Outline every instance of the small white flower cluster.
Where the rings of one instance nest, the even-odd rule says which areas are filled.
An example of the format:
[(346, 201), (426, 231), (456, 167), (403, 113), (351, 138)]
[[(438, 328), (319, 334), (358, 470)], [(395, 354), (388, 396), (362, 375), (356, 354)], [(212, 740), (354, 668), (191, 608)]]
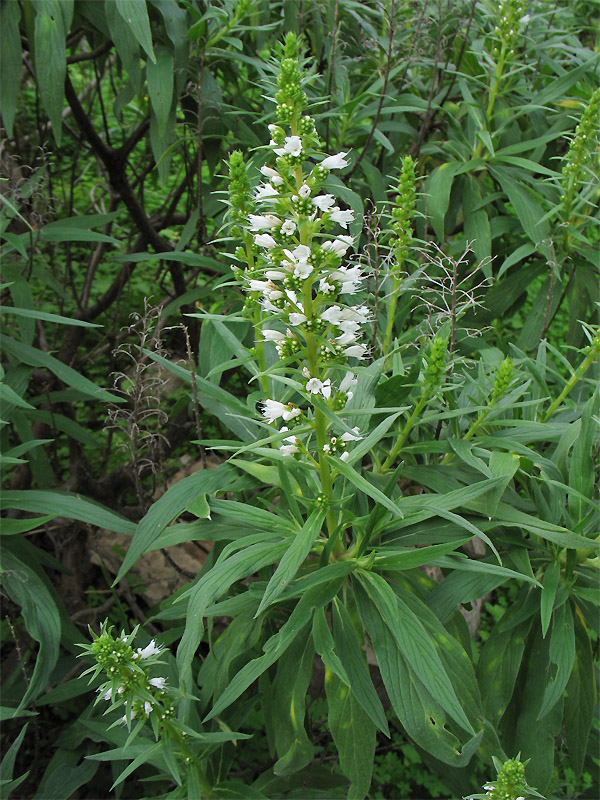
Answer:
[[(272, 342), (279, 356), (291, 370), (303, 373), (304, 397), (315, 405), (317, 396), (334, 410), (342, 410), (352, 396), (357, 377), (349, 368), (348, 359), (364, 360), (369, 349), (361, 340), (365, 325), (372, 316), (366, 306), (352, 303), (351, 297), (360, 291), (365, 277), (359, 265), (343, 263), (356, 240), (348, 231), (355, 218), (354, 211), (337, 206), (335, 195), (325, 190), (328, 172), (348, 167), (347, 150), (331, 155), (323, 154), (313, 119), (304, 113), (305, 99), (296, 106), (297, 93), (277, 98), (279, 124), (270, 124), (270, 162), (259, 168), (263, 178), (250, 199), (256, 213), (247, 213), (244, 235), (252, 253), (250, 258), (245, 251), (237, 259), (247, 261), (248, 267), (245, 273), (233, 267), (248, 296), (246, 305), (253, 315), (260, 344)], [(281, 434), (288, 434), (287, 424), (297, 427), (312, 420), (298, 405), (268, 398), (262, 403), (262, 415), (268, 423), (282, 422)], [(309, 451), (297, 435), (282, 436), (281, 454), (298, 455)], [(318, 442), (321, 452), (332, 453), (354, 440), (343, 433), (324, 446), (322, 431)], [(290, 59), (284, 59), (281, 68), (295, 75), (295, 85), (298, 90), (302, 79)], [(340, 367), (345, 368), (339, 386)]]

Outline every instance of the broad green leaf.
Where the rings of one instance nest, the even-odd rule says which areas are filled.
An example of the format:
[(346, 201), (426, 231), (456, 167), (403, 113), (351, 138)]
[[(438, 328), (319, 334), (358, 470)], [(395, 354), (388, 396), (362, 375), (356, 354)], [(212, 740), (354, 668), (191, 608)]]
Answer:
[(524, 673), (519, 688), (506, 712), (506, 718), (511, 711), (515, 720), (514, 735), (511, 739), (514, 752), (521, 752), (522, 761), (531, 759), (526, 769), (526, 778), (529, 784), (536, 787), (540, 793), (545, 794), (553, 773), (556, 748), (555, 738), (561, 729), (563, 713), (563, 705), (562, 698), (542, 720), (538, 717), (546, 687), (554, 670), (549, 657), (549, 638), (543, 640), (540, 630), (534, 627), (533, 634), (530, 638), (529, 657), (524, 665)]
[(455, 174), (462, 165), (461, 162), (446, 162), (433, 171), (426, 183), (427, 207), (428, 214), (431, 218), (432, 223), (438, 242), (443, 243), (445, 239), (444, 222), (450, 199), (450, 195)]
[(211, 509), (213, 513), (235, 521), (241, 525), (249, 525), (266, 530), (276, 530), (285, 534), (290, 534), (295, 532), (299, 529), (288, 519), (275, 512), (270, 512), (260, 508), (233, 500), (225, 500), (218, 498), (211, 501)]
[(32, 309), (26, 309), (7, 306), (0, 306), (0, 313), (32, 318), (56, 323), (84, 327), (103, 327), (94, 323), (73, 319), (50, 313), (43, 312)]
[(1, 341), (2, 347), (5, 351), (20, 361), (31, 366), (46, 368), (55, 374), (60, 380), (86, 395), (92, 397), (96, 400), (107, 403), (122, 403), (123, 399), (112, 394), (106, 390), (102, 389), (70, 367), (49, 354), (11, 338), (7, 336), (3, 336)]
[(451, 542), (426, 547), (414, 548), (381, 547), (377, 549), (374, 561), (374, 567), (380, 570), (401, 570), (410, 569), (427, 564), (455, 550), (470, 541), (472, 537), (468, 537)]
[(566, 687), (567, 697), (564, 713), (564, 724), (570, 763), (578, 776), (582, 774), (585, 758), (588, 750), (587, 746), (597, 699), (593, 660), (589, 633), (579, 618), (579, 612), (577, 608), (574, 616), (575, 646), (575, 656), (570, 677)]
[(7, 490), (0, 493), (0, 508), (5, 509), (13, 508), (33, 513), (42, 513), (49, 512), (54, 516), (59, 516), (82, 521), (100, 527), (132, 536), (136, 528), (135, 524), (98, 503), (76, 494), (38, 490)]
[(335, 650), (349, 679), (355, 697), (361, 706), (379, 730), (389, 737), (389, 728), (383, 707), (371, 679), (363, 648), (363, 641), (364, 635), (361, 630), (361, 642), (357, 633), (347, 608), (337, 597), (332, 604), (332, 619)]
[(540, 609), (542, 634), (545, 638), (550, 623), (561, 572), (559, 562), (554, 562), (547, 566), (542, 583), (542, 589), (540, 597)]
[(372, 644), (386, 689), (394, 710), (409, 736), (421, 747), (441, 761), (454, 766), (465, 766), (481, 742), (483, 732), (476, 734), (461, 749), (460, 740), (445, 727), (445, 716), (441, 708), (409, 666), (402, 648), (395, 634), (395, 618), (387, 619), (363, 588), (361, 584), (357, 584), (356, 593), (360, 614)]
[(64, 103), (64, 85), (66, 74), (66, 32), (60, 4), (57, 0), (37, 0), (35, 4), (36, 12), (34, 27), (34, 61), (37, 85), (41, 101), (52, 124), (53, 135), (58, 146), (60, 146), (62, 131), (62, 121), (61, 114)]
[(152, 62), (156, 62), (152, 42), (152, 38), (146, 3), (135, 0), (114, 0), (116, 8), (122, 18)]
[(47, 766), (34, 800), (61, 800), (65, 797), (69, 797), (91, 781), (98, 769), (100, 763), (85, 759), (78, 766), (81, 756), (79, 750), (69, 750), (60, 747), (55, 753)]
[(58, 658), (61, 635), (61, 623), (59, 611), (50, 592), (37, 573), (15, 555), (5, 545), (2, 552), (2, 582), (4, 589), (14, 603), (21, 606), (27, 632), (34, 639), (40, 643), (34, 669), (27, 688), (18, 707), (17, 712), (24, 708), (28, 702), (42, 693), (55, 666)]
[(203, 619), (207, 607), (226, 592), (235, 581), (245, 578), (262, 568), (279, 560), (287, 548), (287, 542), (274, 542), (270, 540), (255, 543), (235, 553), (211, 568), (190, 590), (186, 620), (186, 626), (177, 651), (177, 661), (180, 672), (180, 680), (184, 690), (190, 685), (191, 675), (191, 664), (203, 635)]
[(487, 498), (487, 510), (490, 517), (494, 516), (496, 512), (498, 504), (506, 488), (510, 483), (515, 473), (520, 465), (520, 459), (516, 454), (503, 452), (495, 450), (490, 454), (489, 469), (494, 478), (501, 478), (504, 480), (498, 486), (491, 491)]
[(313, 621), (312, 634), (315, 650), (322, 660), (327, 670), (336, 675), (344, 685), (349, 686), (349, 680), (345, 670), (342, 664), (334, 650), (335, 646), (333, 638), (324, 609), (321, 608), (315, 611)]
[(349, 452), (349, 456), (345, 462), (347, 465), (352, 466), (361, 460), (363, 456), (370, 452), (374, 446), (382, 439), (404, 409), (399, 409), (397, 412), (388, 416), (367, 436), (353, 447)]
[(553, 616), (552, 629), (550, 639), (549, 656), (552, 663), (556, 665), (556, 674), (551, 678), (546, 688), (537, 720), (544, 718), (562, 697), (569, 679), (575, 658), (575, 644), (574, 623), (570, 604), (565, 601), (555, 612)]
[(54, 518), (54, 515), (49, 515), (28, 519), (14, 519), (4, 518), (0, 519), (0, 533), (3, 535), (13, 535), (30, 531), (42, 526), (47, 522)]
[(322, 508), (314, 510), (301, 530), (297, 532), (289, 547), (284, 554), (278, 566), (268, 584), (256, 614), (257, 616), (276, 600), (294, 578), (299, 568), (306, 558), (321, 531), (321, 527), (327, 511)]
[(525, 647), (526, 640), (533, 620), (529, 618), (515, 627), (507, 629), (501, 625), (494, 626), (488, 639), (483, 645), (477, 666), (477, 678), (481, 691), (483, 704), (486, 715), (494, 725), (498, 725), (513, 694)]
[(309, 765), (313, 758), (314, 750), (305, 728), (305, 707), (307, 694), (312, 672), (314, 657), (314, 648), (309, 630), (295, 639), (279, 661), (273, 689), (272, 721), (275, 745), (279, 758), (273, 767), (274, 773), (281, 776), (293, 774)]
[(542, 220), (545, 214), (544, 210), (535, 197), (522, 185), (509, 176), (504, 169), (490, 168), (491, 174), (498, 180), (508, 197), (525, 232), (532, 242), (538, 246), (551, 235), (548, 222)]
[(376, 740), (376, 728), (371, 720), (354, 697), (352, 689), (342, 683), (336, 675), (326, 668), (325, 682), (328, 710), (328, 724), (332, 737), (340, 758), (340, 764), (342, 771), (351, 782), (347, 796), (348, 800), (364, 800), (370, 788), (373, 768)]
[[(142, 85), (142, 71), (140, 63), (140, 52), (138, 40), (129, 25), (123, 24), (123, 19), (117, 7), (117, 3), (103, 3), (109, 32), (119, 58), (127, 73), (130, 83), (122, 90), (127, 93), (123, 97), (128, 97), (127, 103), (132, 99), (135, 94), (140, 92)], [(120, 105), (122, 101), (118, 95), (114, 109), (116, 117), (120, 115), (121, 111)]]
[(471, 734), (475, 733), (457, 697), (451, 682), (427, 633), (416, 616), (402, 599), (395, 595), (388, 583), (379, 575), (361, 570), (356, 573), (361, 585), (383, 619), (387, 621), (390, 632), (416, 678), (421, 681), (429, 694), (463, 729)]
[(9, 386), (7, 384), (0, 382), (0, 401), (2, 405), (2, 413), (8, 417), (7, 406), (11, 406), (11, 405), (23, 408), (33, 409), (34, 407), (26, 401)]
[(13, 779), (14, 765), (20, 748), (29, 725), (27, 722), (22, 728), (15, 740), (11, 744), (4, 754), (0, 766), (0, 785)]
[(358, 472), (340, 459), (329, 456), (326, 457), (331, 466), (345, 477), (358, 489), (389, 510), (395, 517), (402, 518), (404, 515), (397, 505), (382, 492), (370, 483)]
[(491, 278), (491, 230), (487, 211), (481, 207), (481, 182), (471, 175), (467, 175), (464, 179), (466, 183), (466, 190), (463, 196), (463, 204), (465, 235), (472, 247), (476, 257), (485, 276)]
[(166, 527), (182, 513), (187, 507), (189, 502), (200, 494), (210, 494), (226, 488), (232, 475), (231, 470), (227, 465), (223, 464), (213, 470), (204, 469), (180, 480), (170, 487), (161, 498), (152, 505), (147, 513), (136, 527), (132, 541), (115, 582), (120, 581), (138, 559), (151, 548), (156, 550), (155, 544)]
[(6, 2), (0, 4), (0, 111), (7, 135), (11, 140), (13, 135), (13, 126), (18, 96), (21, 82), (20, 77), (22, 66), (22, 54), (20, 42), (19, 23), (21, 17), (20, 6), (18, 2)]
[(195, 516), (200, 519), (211, 519), (210, 506), (207, 493), (201, 493), (186, 504), (186, 510)]
[(207, 721), (218, 715), (239, 697), (264, 671), (278, 660), (310, 621), (315, 610), (328, 604), (339, 590), (342, 580), (318, 587), (304, 594), (280, 630), (267, 641), (263, 648), (264, 654), (246, 664), (232, 680), (228, 687), (215, 703), (206, 718)]

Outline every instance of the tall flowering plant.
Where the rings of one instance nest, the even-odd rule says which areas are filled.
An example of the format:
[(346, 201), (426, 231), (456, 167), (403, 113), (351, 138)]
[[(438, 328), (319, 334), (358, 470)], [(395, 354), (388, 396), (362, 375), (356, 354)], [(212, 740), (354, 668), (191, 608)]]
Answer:
[[(229, 159), (231, 216), (245, 245), (235, 252), (240, 265), (232, 267), (246, 296), (245, 306), (254, 323), (263, 390), (285, 387), (283, 394), (295, 393), (296, 402), (279, 399), (281, 391), (263, 399), (261, 411), (268, 424), (279, 427), (281, 455), (302, 458), (318, 472), (320, 485), (317, 501), (326, 508), (332, 500), (332, 468), (327, 455), (336, 455), (343, 460), (348, 459), (348, 445), (361, 439), (359, 430), (336, 423), (327, 411), (341, 411), (352, 397), (357, 378), (351, 367), (365, 358), (364, 328), (371, 316), (368, 307), (353, 301), (365, 277), (360, 266), (347, 263), (356, 239), (347, 230), (355, 218), (352, 210), (339, 207), (334, 195), (325, 188), (329, 173), (343, 170), (349, 163), (347, 151), (331, 155), (323, 154), (313, 118), (306, 112), (307, 102), (294, 34), (286, 38), (277, 85), (277, 123), (269, 125), (270, 139), (265, 164), (259, 169), (264, 180), (251, 192), (241, 154), (235, 151)], [(265, 346), (273, 346), (281, 363), (269, 373), (275, 378), (269, 383), (266, 373)], [(337, 525), (333, 513), (327, 513), (327, 535), (335, 536)]]
[[(406, 334), (401, 325), (408, 302), (420, 306), (417, 285), (427, 289), (425, 268), (406, 276), (413, 257), (412, 221), (416, 209), (415, 166), (408, 156), (400, 162), (396, 198), (385, 240), (391, 244), (379, 296), (368, 295), (356, 237), (361, 220), (336, 197), (352, 197), (342, 182), (353, 153), (324, 153), (315, 121), (308, 112), (307, 75), (295, 35), (288, 34), (278, 64), (276, 115), (259, 169), (252, 169), (237, 150), (228, 157), (230, 234), (238, 241), (232, 270), (243, 299), (243, 316), (203, 315), (202, 342), (215, 332), (223, 343), (216, 368), (246, 366), (258, 388), (244, 402), (213, 382), (154, 355), (149, 356), (194, 384), (193, 400), (217, 414), (239, 439), (207, 442), (234, 457), (179, 481), (156, 502), (138, 526), (118, 579), (148, 550), (182, 536), (215, 543), (199, 575), (155, 614), (180, 637), (171, 673), (152, 675), (159, 645), (134, 650), (131, 637), (117, 639), (107, 628), (87, 651), (108, 677), (99, 694), (126, 743), (117, 756), (156, 758), (179, 787), (168, 797), (282, 797), (296, 784), (361, 799), (369, 792), (377, 738), (388, 736), (390, 719), (452, 784), (473, 788), (473, 756), (502, 763), (518, 749), (529, 757), (530, 739), (521, 734), (522, 713), (543, 726), (545, 743), (558, 732), (562, 718), (562, 693), (580, 690), (570, 679), (576, 648), (593, 683), (592, 661), (579, 611), (586, 606), (596, 550), (596, 523), (586, 509), (596, 400), (589, 402), (581, 420), (553, 429), (561, 444), (542, 467), (559, 477), (571, 444), (582, 468), (572, 473), (577, 489), (562, 505), (547, 503), (538, 486), (536, 453), (523, 442), (538, 441), (540, 424), (559, 412), (598, 354), (596, 332), (583, 362), (544, 413), (545, 395), (526, 400), (521, 353), (501, 360), (489, 352), (477, 365), (461, 352), (462, 259), (442, 273), (440, 302), (432, 336), (428, 319)], [(457, 605), (482, 597), (508, 580), (519, 583), (520, 599), (490, 634), (475, 668), (468, 630)], [(272, 758), (251, 788), (226, 779), (233, 760), (231, 742), (241, 749), (250, 720), (264, 730)], [(327, 705), (327, 729), (338, 758), (335, 775), (317, 765), (306, 700), (324, 692)], [(525, 797), (524, 766), (512, 767), (484, 790), (491, 796)], [(565, 711), (565, 723), (574, 742), (589, 734), (591, 715), (576, 723)], [(502, 660), (514, 635), (536, 660)], [(526, 768), (530, 782), (543, 785), (546, 758), (532, 758)], [(169, 525), (186, 511), (197, 521)], [(143, 750), (127, 749), (133, 735), (143, 742)]]

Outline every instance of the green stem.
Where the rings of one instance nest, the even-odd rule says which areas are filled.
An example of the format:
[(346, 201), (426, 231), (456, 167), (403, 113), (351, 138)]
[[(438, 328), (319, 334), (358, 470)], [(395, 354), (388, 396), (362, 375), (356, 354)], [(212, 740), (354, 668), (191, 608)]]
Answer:
[[(382, 352), (383, 356), (387, 356), (390, 350), (392, 338), (400, 284), (400, 279), (399, 274), (402, 262), (399, 259), (396, 273), (393, 277), (393, 286), (388, 309), (388, 314)], [(389, 367), (389, 358), (386, 363), (386, 367)]]
[(598, 345), (593, 345), (590, 352), (575, 371), (560, 394), (551, 404), (545, 414), (541, 417), (541, 422), (546, 422), (583, 376), (587, 369), (597, 358), (600, 352), (600, 339)]
[(383, 471), (388, 470), (402, 449), (416, 422), (421, 412), (429, 399), (431, 393), (430, 390), (425, 390), (421, 398), (417, 404), (413, 412), (406, 423), (389, 455), (384, 462), (382, 468)]
[[(493, 406), (492, 405), (482, 411), (472, 425), (464, 435), (463, 440), (466, 441), (472, 438), (478, 429), (487, 417)], [(447, 465), (453, 461), (455, 457), (455, 453), (447, 453), (440, 463), (443, 465)]]
[[(492, 114), (495, 103), (497, 97), (506, 57), (506, 45), (502, 44), (501, 50), (495, 72), (491, 82), (490, 93), (486, 110), (485, 117), (486, 127), (487, 131), (491, 133), (491, 122)], [(484, 143), (481, 137), (474, 152), (474, 159), (480, 157), (483, 150)]]

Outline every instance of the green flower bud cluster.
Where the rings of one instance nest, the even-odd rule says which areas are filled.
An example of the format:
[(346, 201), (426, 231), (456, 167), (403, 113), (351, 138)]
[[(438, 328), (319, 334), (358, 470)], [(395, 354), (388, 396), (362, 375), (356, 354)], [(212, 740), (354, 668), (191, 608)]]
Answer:
[(496, 45), (492, 51), (492, 55), (495, 61), (499, 60), (502, 47), (504, 50), (504, 60), (508, 59), (515, 49), (519, 33), (520, 28), (524, 20), (528, 19), (525, 15), (526, 4), (521, 0), (502, 0), (498, 9), (498, 21), (494, 33), (495, 38), (500, 40), (500, 46)]
[(513, 376), (514, 366), (512, 359), (508, 357), (500, 363), (497, 370), (493, 390), (488, 405), (491, 407), (502, 397), (507, 390), (511, 382)]
[(241, 152), (236, 150), (231, 153), (228, 163), (229, 171), (229, 198), (231, 209), (231, 215), (234, 221), (239, 222), (245, 221), (248, 214), (254, 209), (254, 201), (251, 195), (251, 188), (242, 154)]
[(412, 239), (412, 230), (411, 225), (414, 214), (416, 193), (415, 188), (415, 180), (414, 163), (411, 156), (406, 156), (403, 160), (395, 205), (392, 211), (392, 219), (391, 226), (396, 238), (394, 245), (398, 261), (402, 261), (406, 255)]
[(134, 649), (131, 644), (138, 630), (138, 625), (129, 636), (123, 632), (117, 637), (113, 632), (113, 628), (106, 620), (101, 627), (100, 635), (96, 635), (90, 628), (93, 642), (80, 645), (84, 651), (81, 655), (92, 656), (97, 663), (82, 674), (92, 674), (91, 681), (103, 672), (109, 679), (98, 688), (99, 696), (96, 702), (106, 701), (111, 703), (108, 712), (123, 705), (125, 713), (121, 721), (130, 726), (133, 718), (142, 721), (150, 719), (156, 738), (168, 718), (174, 715), (174, 707), (165, 688), (165, 679), (161, 677), (150, 677), (150, 667), (160, 662), (158, 658), (163, 650), (152, 641), (144, 648)]
[(278, 120), (283, 124), (289, 124), (299, 116), (306, 107), (308, 102), (307, 97), (301, 86), (302, 74), (298, 61), (298, 43), (296, 34), (289, 32), (286, 37), (284, 47), (284, 53), (281, 63), (277, 84), (279, 90), (276, 95), (277, 111)]
[(427, 362), (427, 368), (425, 372), (425, 382), (424, 389), (426, 394), (430, 394), (439, 386), (442, 381), (446, 367), (448, 339), (438, 335), (433, 340), (430, 346)]
[(561, 199), (566, 219), (570, 217), (572, 203), (574, 194), (582, 178), (583, 167), (593, 149), (600, 111), (600, 88), (598, 88), (592, 96), (582, 116), (568, 150), (562, 170), (562, 194)]
[(517, 758), (508, 760), (501, 765), (498, 771), (498, 776), (496, 781), (485, 785), (486, 797), (492, 800), (524, 800), (529, 793), (529, 788), (525, 780), (525, 765)]

